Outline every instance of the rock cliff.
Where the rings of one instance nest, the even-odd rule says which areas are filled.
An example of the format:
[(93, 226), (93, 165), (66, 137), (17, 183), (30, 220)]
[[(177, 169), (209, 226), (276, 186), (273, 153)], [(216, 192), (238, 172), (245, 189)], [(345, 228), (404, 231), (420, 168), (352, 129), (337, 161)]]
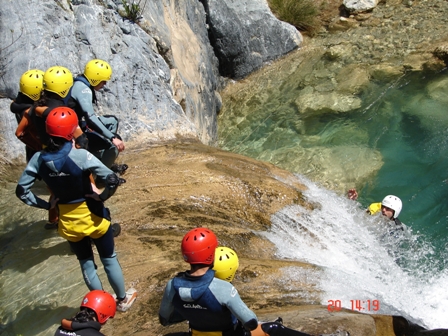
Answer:
[[(126, 140), (134, 140), (140, 142), (173, 139), (177, 137), (196, 138), (207, 145), (216, 140), (217, 130), (216, 116), (222, 106), (218, 91), (221, 79), (218, 69), (225, 68), (223, 75), (240, 77), (261, 66), (264, 62), (278, 57), (299, 46), (301, 42), (300, 34), (291, 26), (276, 19), (270, 12), (264, 0), (251, 0), (236, 8), (232, 8), (233, 1), (201, 2), (195, 0), (177, 1), (164, 0), (139, 2), (143, 14), (137, 24), (123, 17), (125, 11), (121, 1), (77, 0), (70, 1), (36, 0), (3, 2), (0, 11), (0, 50), (2, 54), (0, 69), (2, 80), (0, 84), (0, 106), (6, 112), (11, 101), (16, 95), (21, 74), (29, 69), (36, 68), (45, 70), (51, 66), (60, 65), (69, 68), (74, 75), (81, 73), (89, 59), (98, 58), (109, 61), (113, 69), (113, 78), (99, 95), (98, 114), (115, 114), (121, 120), (120, 135)], [(21, 153), (19, 143), (12, 137), (15, 127), (12, 114), (5, 112), (0, 117), (6, 157), (13, 158)], [(214, 49), (219, 51), (218, 56), (229, 49), (240, 56), (236, 65), (224, 60), (218, 61)], [(217, 42), (218, 48), (211, 46), (209, 35), (216, 39), (219, 32), (226, 43)], [(230, 28), (236, 32), (243, 32), (236, 41)]]

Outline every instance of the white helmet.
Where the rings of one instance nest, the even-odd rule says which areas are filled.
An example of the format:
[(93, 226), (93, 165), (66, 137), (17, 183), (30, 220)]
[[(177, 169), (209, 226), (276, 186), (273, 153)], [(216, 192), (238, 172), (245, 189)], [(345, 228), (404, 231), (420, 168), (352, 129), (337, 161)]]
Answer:
[(394, 210), (394, 214), (393, 218), (398, 218), (399, 215), (402, 209), (402, 203), (401, 199), (396, 196), (392, 195), (388, 195), (383, 199), (381, 203), (382, 205), (391, 209)]

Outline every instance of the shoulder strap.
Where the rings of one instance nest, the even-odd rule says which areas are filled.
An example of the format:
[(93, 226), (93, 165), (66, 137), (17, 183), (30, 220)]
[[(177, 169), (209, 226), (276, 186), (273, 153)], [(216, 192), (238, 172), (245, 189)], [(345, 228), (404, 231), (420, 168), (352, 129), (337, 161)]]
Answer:
[[(79, 81), (83, 83), (91, 89), (92, 93), (92, 103), (96, 104), (97, 100), (96, 96), (95, 91), (88, 80), (87, 79), (84, 75), (80, 75), (75, 78), (74, 79), (75, 83), (77, 81)], [(70, 92), (71, 94), (71, 90), (70, 88)]]

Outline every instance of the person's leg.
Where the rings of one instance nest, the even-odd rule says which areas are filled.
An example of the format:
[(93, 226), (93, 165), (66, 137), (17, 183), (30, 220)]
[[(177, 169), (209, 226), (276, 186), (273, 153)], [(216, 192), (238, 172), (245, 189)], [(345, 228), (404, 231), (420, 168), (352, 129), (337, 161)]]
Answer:
[(110, 284), (119, 300), (126, 297), (126, 292), (125, 287), (124, 278), (121, 267), (118, 262), (116, 254), (114, 250), (114, 240), (112, 226), (110, 226), (108, 230), (104, 235), (97, 239), (92, 239), (97, 248), (101, 261), (102, 262)]
[(262, 331), (266, 334), (270, 336), (311, 336), (308, 334), (288, 328), (277, 322), (267, 322), (261, 324), (256, 330), (260, 328), (261, 325), (261, 327)]
[(69, 242), (72, 250), (75, 253), (80, 264), (84, 280), (89, 290), (96, 290), (94, 289), (103, 290), (102, 285), (97, 274), (96, 269), (97, 267), (94, 262), (92, 246), (91, 247), (90, 237), (84, 237), (81, 241), (77, 242)]
[(112, 115), (105, 115), (103, 116), (99, 116), (98, 118), (103, 124), (110, 132), (115, 134), (118, 132), (118, 128), (119, 124), (118, 118)]
[(112, 142), (93, 131), (89, 131), (85, 133), (88, 139), (88, 151), (96, 157), (105, 165), (110, 168), (115, 161), (119, 154), (118, 149)]
[(110, 143), (110, 146), (106, 148), (102, 151), (100, 160), (106, 167), (111, 168), (118, 156), (119, 152), (117, 147), (112, 143)]

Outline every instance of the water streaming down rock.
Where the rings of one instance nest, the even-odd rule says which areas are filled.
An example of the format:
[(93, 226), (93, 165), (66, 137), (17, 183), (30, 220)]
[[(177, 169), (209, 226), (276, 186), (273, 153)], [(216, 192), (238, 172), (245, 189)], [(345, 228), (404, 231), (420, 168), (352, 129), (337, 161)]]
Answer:
[[(437, 267), (437, 261), (432, 262), (432, 248), (430, 243), (407, 228), (401, 237), (396, 238), (387, 234), (385, 223), (379, 216), (369, 216), (359, 209), (359, 204), (318, 186), (305, 178), (301, 178), (309, 189), (304, 193), (308, 199), (318, 201), (319, 205), (311, 211), (297, 205), (284, 208), (272, 217), (272, 229), (263, 235), (276, 244), (278, 257), (308, 262), (321, 267), (325, 273), (320, 275), (318, 288), (323, 291), (321, 304), (326, 305), (331, 301), (339, 300), (342, 306), (349, 309), (356, 308), (356, 300), (361, 300), (365, 312), (406, 316), (410, 320), (430, 328), (439, 328), (448, 327), (447, 316), (448, 311), (446, 304), (448, 296), (444, 290), (448, 284), (448, 275), (446, 271)], [(373, 300), (378, 300), (379, 311), (373, 305)]]

